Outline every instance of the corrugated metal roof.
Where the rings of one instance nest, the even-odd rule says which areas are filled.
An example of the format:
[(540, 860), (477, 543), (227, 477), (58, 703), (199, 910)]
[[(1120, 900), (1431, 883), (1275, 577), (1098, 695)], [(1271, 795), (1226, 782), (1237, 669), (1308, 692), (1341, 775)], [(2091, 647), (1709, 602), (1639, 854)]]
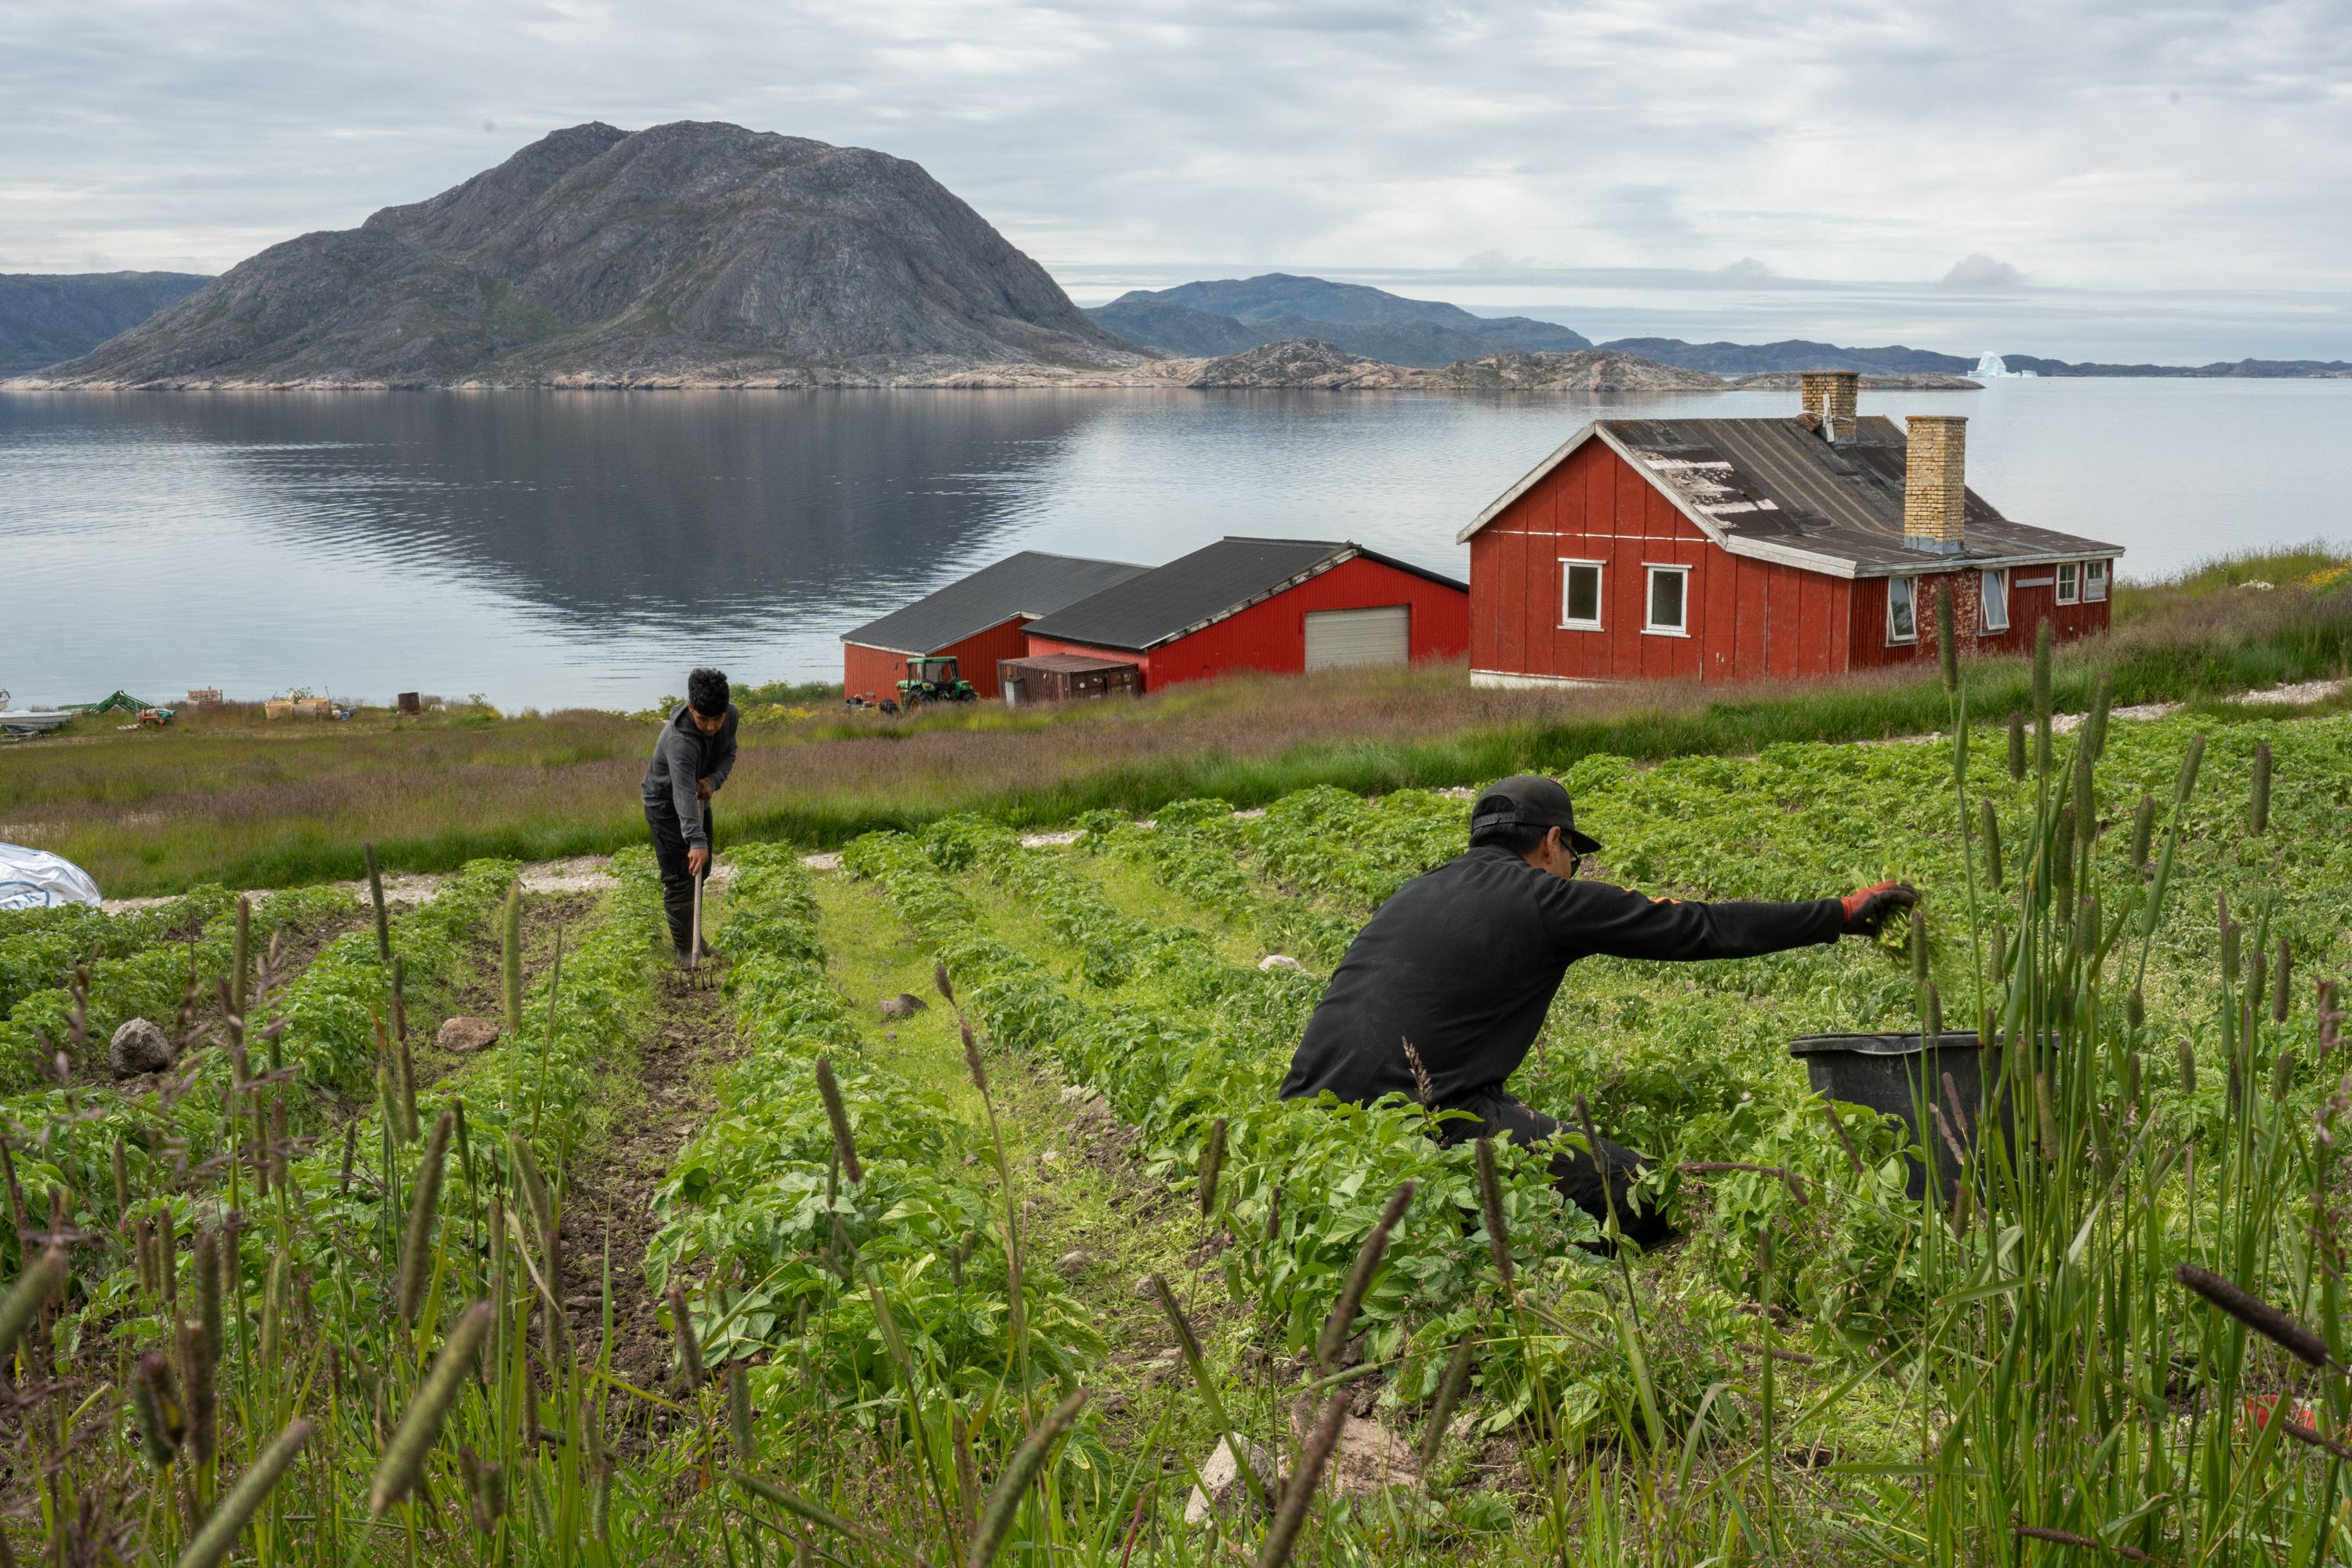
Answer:
[(1964, 550), (1950, 555), (1918, 551), (1903, 542), (1906, 435), (1891, 419), (1869, 415), (1857, 421), (1853, 441), (1832, 444), (1797, 418), (1607, 420), (1588, 426), (1487, 508), (1461, 537), (1466, 540), (1587, 440), (1598, 437), (1636, 466), (1704, 530), (1733, 551), (1851, 577), (1897, 574), (1935, 565), (1976, 566), (2121, 555), (2118, 545), (2013, 521), (1970, 488), (1965, 497)]
[(1190, 634), (1355, 558), (1370, 560), (1465, 592), (1467, 584), (1349, 542), (1228, 537), (1150, 572), (1099, 592), (1034, 624), (1027, 629), (1034, 637), (1140, 652)]
[(982, 568), (902, 608), (843, 635), (842, 641), (903, 654), (928, 655), (1018, 616), (1043, 616), (1150, 570), (1143, 565), (1025, 551)]

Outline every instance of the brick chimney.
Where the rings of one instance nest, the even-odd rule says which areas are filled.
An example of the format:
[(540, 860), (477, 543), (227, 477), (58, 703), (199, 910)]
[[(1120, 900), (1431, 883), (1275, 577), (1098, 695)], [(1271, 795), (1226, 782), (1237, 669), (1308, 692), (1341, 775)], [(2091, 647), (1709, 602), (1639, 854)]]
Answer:
[(1907, 548), (1945, 554), (1959, 553), (1964, 547), (1965, 470), (1965, 416), (1909, 416), (1907, 419), (1906, 471), (1905, 499), (1905, 543)]
[(1851, 442), (1854, 438), (1859, 382), (1859, 373), (1844, 371), (1802, 372), (1801, 386), (1804, 412), (1817, 419), (1824, 439), (1838, 443)]

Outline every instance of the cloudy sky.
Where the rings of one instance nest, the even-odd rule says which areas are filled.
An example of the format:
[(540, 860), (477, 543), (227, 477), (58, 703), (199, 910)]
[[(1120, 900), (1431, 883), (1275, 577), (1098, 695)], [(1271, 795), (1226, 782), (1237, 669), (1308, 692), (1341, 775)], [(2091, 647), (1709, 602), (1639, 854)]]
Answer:
[(698, 118), (880, 149), (920, 162), (1091, 304), (1130, 288), (1277, 269), (1349, 278), (1489, 311), (1539, 311), (1599, 337), (1813, 338), (2086, 358), (2352, 357), (2352, 2), (1928, 5), (1917, 0), (1606, 0), (1591, 5), (1400, 4), (1392, 0), (1131, 0), (1103, 5), (472, 0), (0, 1), (0, 270), (222, 269), (269, 243), (442, 190), (553, 128), (597, 119), (626, 128)]

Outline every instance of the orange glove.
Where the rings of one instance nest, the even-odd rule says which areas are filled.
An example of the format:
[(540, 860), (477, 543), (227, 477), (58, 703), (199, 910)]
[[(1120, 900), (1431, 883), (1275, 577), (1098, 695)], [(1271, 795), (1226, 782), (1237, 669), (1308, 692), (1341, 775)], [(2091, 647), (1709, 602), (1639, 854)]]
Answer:
[(1875, 935), (1883, 921), (1894, 910), (1913, 906), (1919, 900), (1917, 891), (1907, 882), (1887, 881), (1857, 890), (1841, 900), (1845, 915), (1843, 934)]

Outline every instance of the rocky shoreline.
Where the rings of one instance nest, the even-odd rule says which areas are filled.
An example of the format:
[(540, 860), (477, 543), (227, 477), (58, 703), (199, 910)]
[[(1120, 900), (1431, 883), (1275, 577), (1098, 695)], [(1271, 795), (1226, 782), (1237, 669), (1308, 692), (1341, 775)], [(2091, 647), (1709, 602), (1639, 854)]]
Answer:
[(1288, 390), (1452, 393), (1724, 391), (1733, 384), (1706, 373), (1683, 370), (1625, 353), (1597, 350), (1496, 353), (1434, 369), (1402, 366), (1348, 353), (1320, 340), (1295, 338), (1221, 357), (1150, 359), (1138, 353), (1106, 356), (1128, 363), (1084, 366), (926, 356), (876, 358), (836, 366), (710, 365), (636, 368), (504, 380), (278, 379), (173, 377), (113, 381), (20, 377), (0, 383), (0, 391), (337, 392), (367, 391), (973, 390), (1034, 389)]

